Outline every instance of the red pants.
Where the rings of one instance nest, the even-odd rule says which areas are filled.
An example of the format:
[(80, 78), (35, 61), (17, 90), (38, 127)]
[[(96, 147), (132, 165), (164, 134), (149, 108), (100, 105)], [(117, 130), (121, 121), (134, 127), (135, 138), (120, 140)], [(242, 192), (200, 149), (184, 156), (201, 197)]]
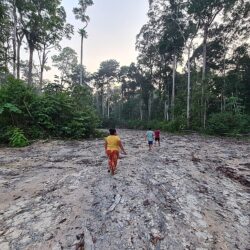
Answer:
[(112, 172), (113, 175), (116, 168), (117, 164), (117, 163), (119, 156), (119, 151), (115, 150), (107, 150), (106, 153), (109, 159), (109, 167)]

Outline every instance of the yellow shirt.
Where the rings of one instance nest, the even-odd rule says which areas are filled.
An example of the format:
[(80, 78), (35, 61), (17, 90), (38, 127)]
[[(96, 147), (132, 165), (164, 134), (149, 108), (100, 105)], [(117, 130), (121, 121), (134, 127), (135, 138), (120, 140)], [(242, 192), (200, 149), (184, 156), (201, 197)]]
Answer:
[(120, 140), (119, 136), (113, 135), (111, 135), (105, 138), (105, 139), (107, 143), (107, 150), (118, 150), (118, 152), (120, 148), (119, 145)]

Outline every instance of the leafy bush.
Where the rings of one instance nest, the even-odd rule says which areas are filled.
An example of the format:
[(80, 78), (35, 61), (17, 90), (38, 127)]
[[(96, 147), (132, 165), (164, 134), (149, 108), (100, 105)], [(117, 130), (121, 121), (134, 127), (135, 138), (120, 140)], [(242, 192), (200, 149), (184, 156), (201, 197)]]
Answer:
[(162, 130), (170, 132), (179, 132), (185, 129), (186, 127), (186, 123), (184, 119), (178, 118), (172, 121), (166, 122), (168, 123), (163, 124), (162, 129)]
[(102, 120), (101, 127), (104, 128), (115, 128), (119, 122), (112, 118), (103, 118)]
[[(0, 138), (2, 142), (6, 143), (9, 139), (8, 128), (11, 127), (19, 128), (15, 133), (16, 137), (13, 137), (14, 143), (20, 139), (23, 138), (22, 142), (25, 143), (25, 136), (30, 139), (53, 137), (62, 138), (82, 138), (93, 137), (95, 133), (95, 130), (99, 122), (97, 116), (92, 108), (89, 104), (89, 99), (84, 100), (82, 99), (89, 97), (89, 94), (85, 96), (77, 96), (77, 92), (72, 95), (72, 93), (61, 88), (53, 88), (53, 86), (46, 88), (44, 93), (38, 93), (37, 90), (29, 87), (22, 81), (10, 78), (0, 86), (0, 123), (1, 133)], [(81, 95), (84, 91), (84, 88), (81, 89)]]
[(235, 135), (241, 133), (249, 133), (250, 131), (250, 116), (245, 115), (241, 114), (234, 114), (230, 112), (225, 112), (223, 113), (215, 113), (210, 116), (208, 120), (208, 128), (207, 132), (210, 134), (221, 135)]
[(13, 147), (23, 147), (28, 145), (29, 143), (28, 139), (25, 136), (22, 130), (18, 128), (15, 128), (13, 129), (9, 132), (10, 138), (9, 137), (10, 145)]
[(108, 131), (96, 130), (95, 129), (94, 136), (96, 138), (103, 138), (108, 136), (109, 134), (109, 132)]
[(23, 127), (29, 127), (29, 122), (31, 119), (29, 111), (29, 105), (35, 98), (35, 91), (28, 87), (21, 81), (13, 78), (9, 78), (5, 83), (1, 85), (0, 92), (0, 123), (1, 127), (5, 128), (5, 132), (7, 131), (6, 128), (9, 126), (18, 127), (22, 128)]
[(0, 114), (1, 114), (5, 111), (9, 113), (17, 113), (19, 114), (23, 112), (17, 107), (11, 103), (5, 103), (4, 105), (0, 106)]
[(86, 138), (94, 135), (95, 133), (95, 129), (98, 123), (98, 119), (97, 118), (91, 110), (87, 110), (85, 111), (76, 113), (73, 118), (68, 120), (65, 124), (65, 125), (61, 131), (61, 136), (64, 137), (68, 137), (76, 139), (81, 138)]

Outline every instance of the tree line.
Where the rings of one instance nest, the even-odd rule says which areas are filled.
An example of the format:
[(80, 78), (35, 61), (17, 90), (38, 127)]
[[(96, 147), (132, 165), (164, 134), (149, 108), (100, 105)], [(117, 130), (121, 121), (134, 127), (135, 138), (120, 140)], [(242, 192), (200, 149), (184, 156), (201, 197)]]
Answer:
[[(176, 131), (189, 129), (218, 134), (231, 134), (248, 133), (250, 129), (250, 56), (249, 51), (250, 15), (250, 1), (238, 0), (149, 0), (148, 21), (144, 24), (136, 37), (135, 46), (138, 52), (137, 61), (127, 66), (121, 65), (116, 59), (109, 59), (100, 63), (99, 69), (91, 75), (82, 64), (83, 52), (83, 39), (87, 37), (86, 28), (90, 19), (86, 14), (86, 9), (93, 4), (92, 0), (79, 0), (77, 7), (73, 8), (74, 17), (81, 22), (82, 28), (78, 30), (81, 46), (79, 64), (77, 53), (71, 47), (61, 48), (60, 43), (63, 38), (70, 39), (74, 32), (74, 26), (66, 22), (66, 12), (60, 0), (21, 0), (0, 0), (0, 118), (2, 133), (5, 139), (11, 137), (11, 131), (20, 131), (32, 138), (39, 137), (37, 132), (40, 128), (45, 135), (79, 137), (81, 133), (77, 133), (77, 127), (83, 134), (84, 126), (80, 127), (80, 121), (94, 119), (93, 126), (97, 126), (96, 113), (103, 126), (116, 126), (132, 128), (143, 128), (150, 127), (170, 131)], [(53, 64), (60, 72), (51, 82), (44, 79), (44, 71), (49, 70), (48, 60), (53, 48), (59, 51), (51, 56)], [(63, 117), (54, 119), (62, 110), (63, 105), (73, 108), (63, 123)], [(27, 119), (32, 117), (34, 133), (25, 128), (32, 125), (19, 118), (21, 113)], [(30, 55), (27, 61), (21, 59), (21, 52), (25, 48)], [(44, 103), (40, 105), (43, 109), (33, 110), (38, 101)], [(33, 60), (35, 52), (39, 60), (39, 65)], [(64, 125), (58, 127), (54, 125), (58, 121)], [(29, 98), (31, 90), (36, 97)], [(49, 104), (53, 106), (54, 112), (50, 112)], [(21, 99), (16, 98), (20, 93), (13, 88), (20, 90)], [(70, 123), (70, 119), (74, 120), (75, 127)], [(87, 129), (90, 135), (96, 132)], [(32, 112), (41, 114), (36, 117)], [(57, 101), (49, 102), (50, 98)]]
[(175, 130), (184, 129), (190, 129), (221, 134), (245, 132), (250, 131), (249, 125), (250, 103), (250, 79), (249, 75), (250, 69), (249, 44), (250, 20), (250, 2), (240, 0), (192, 0), (188, 1), (178, 0), (149, 0), (148, 22), (144, 24), (136, 38), (136, 47), (139, 54), (135, 64), (119, 67), (119, 63), (113, 60), (102, 62), (99, 69), (93, 76), (96, 89), (96, 106), (103, 118), (110, 118), (118, 124), (129, 124), (133, 127), (142, 127), (146, 124)]

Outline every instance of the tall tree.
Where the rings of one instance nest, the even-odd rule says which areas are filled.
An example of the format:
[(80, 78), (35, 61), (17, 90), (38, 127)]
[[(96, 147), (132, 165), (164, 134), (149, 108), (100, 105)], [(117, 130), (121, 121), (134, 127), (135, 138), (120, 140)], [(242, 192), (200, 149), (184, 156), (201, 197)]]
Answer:
[[(86, 38), (87, 38), (87, 34), (85, 30), (86, 26), (87, 28), (87, 22), (86, 25), (83, 27), (85, 28), (79, 29), (78, 33), (80, 34), (81, 38), (81, 46), (80, 63), (82, 69), (83, 67), (83, 39)], [(81, 70), (80, 73), (80, 85), (84, 84), (83, 83), (83, 70)]]
[(223, 10), (228, 11), (234, 5), (237, 0), (190, 0), (188, 8), (188, 13), (193, 16), (194, 19), (198, 20), (199, 24), (199, 28), (203, 30), (203, 40), (202, 44), (203, 48), (202, 56), (203, 54), (202, 75), (202, 90), (201, 103), (203, 110), (203, 115), (202, 119), (204, 128), (206, 127), (207, 111), (207, 104), (208, 100), (206, 96), (206, 82), (207, 60), (207, 43), (209, 31), (214, 22), (216, 18)]
[(40, 65), (40, 78), (39, 85), (40, 83), (40, 88), (42, 88), (43, 80), (43, 75), (46, 63), (47, 63), (49, 51), (53, 48), (60, 48), (59, 43), (62, 39), (64, 37), (68, 38), (69, 39), (71, 38), (71, 34), (73, 34), (73, 26), (67, 23), (66, 22), (66, 13), (63, 7), (62, 6), (58, 6), (55, 10), (54, 14), (49, 17), (51, 18), (48, 18), (44, 19), (43, 28), (43, 30), (41, 34), (41, 40), (39, 44), (37, 49), (39, 57)]
[(9, 7), (5, 1), (1, 1), (0, 4), (0, 35), (1, 33), (0, 40), (0, 70), (3, 74), (4, 72), (4, 78), (5, 78), (8, 71), (8, 64), (11, 57), (9, 54), (11, 37), (11, 30), (12, 24), (10, 16), (11, 16), (8, 10)]
[(26, 38), (28, 44), (29, 50), (29, 71), (28, 84), (32, 85), (32, 78), (33, 58), (34, 50), (39, 48), (42, 43), (44, 46), (44, 41), (45, 33), (50, 34), (56, 32), (61, 32), (62, 25), (64, 29), (65, 17), (65, 13), (64, 9), (60, 5), (62, 0), (42, 0), (38, 1), (34, 0), (30, 1), (26, 0), (18, 0), (16, 3), (17, 7), (20, 17), (20, 21), (22, 26), (22, 30)]
[(64, 47), (66, 48), (63, 48), (59, 55), (56, 55), (52, 56), (53, 65), (56, 66), (61, 73), (60, 79), (61, 85), (62, 85), (66, 84), (64, 83), (71, 84), (71, 82), (70, 80), (74, 70), (77, 66), (77, 55), (76, 51), (69, 47)]
[[(89, 16), (86, 15), (86, 11), (89, 6), (93, 5), (93, 1), (91, 0), (79, 0), (78, 5), (80, 6), (78, 7), (73, 8), (73, 12), (75, 15), (75, 17), (76, 19), (80, 19), (83, 24), (83, 27), (77, 32), (80, 34), (81, 38), (81, 48), (80, 63), (82, 69), (83, 67), (83, 39), (86, 38), (87, 38), (87, 34), (85, 30), (88, 24), (89, 20)], [(83, 71), (81, 71), (80, 74), (80, 83), (82, 86), (83, 80)]]
[(13, 75), (15, 78), (16, 74), (16, 68), (17, 52), (16, 48), (17, 42), (17, 15), (16, 0), (11, 0), (10, 3), (12, 8), (11, 12), (12, 10), (13, 22), (13, 30), (12, 34), (13, 38), (12, 37), (13, 49)]
[(101, 112), (103, 117), (105, 117), (107, 113), (108, 119), (110, 115), (110, 104), (111, 84), (117, 81), (118, 74), (119, 70), (119, 64), (116, 60), (112, 59), (109, 60), (101, 62), (99, 69), (94, 75), (95, 85), (96, 87), (99, 91), (101, 100), (100, 102)]

